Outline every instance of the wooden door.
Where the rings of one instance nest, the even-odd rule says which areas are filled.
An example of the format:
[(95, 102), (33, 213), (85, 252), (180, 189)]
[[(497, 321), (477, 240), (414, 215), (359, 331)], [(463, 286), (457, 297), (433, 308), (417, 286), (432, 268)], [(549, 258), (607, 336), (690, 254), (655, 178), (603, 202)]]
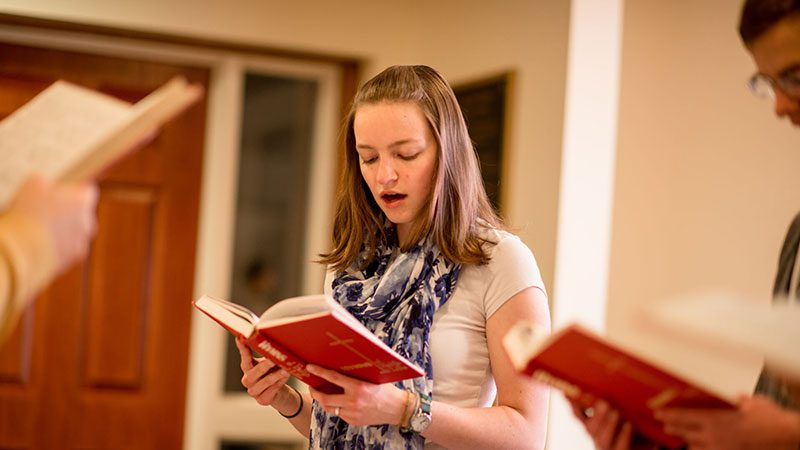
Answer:
[[(182, 441), (199, 194), (206, 105), (204, 101), (164, 128), (154, 142), (113, 167), (99, 179), (98, 231), (88, 258), (51, 284), (24, 316), (11, 340), (0, 348), (0, 449), (181, 449)], [(135, 102), (177, 73), (208, 86), (208, 70), (112, 57), (0, 44), (0, 117), (4, 117), (59, 77)]]

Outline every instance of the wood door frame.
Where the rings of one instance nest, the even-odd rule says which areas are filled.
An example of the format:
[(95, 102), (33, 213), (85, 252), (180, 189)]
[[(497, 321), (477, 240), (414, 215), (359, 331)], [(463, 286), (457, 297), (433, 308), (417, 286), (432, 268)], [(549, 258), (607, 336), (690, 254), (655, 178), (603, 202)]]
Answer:
[[(238, 152), (238, 122), (244, 69), (314, 78), (320, 82), (320, 100), (316, 113), (318, 128), (313, 136), (311, 178), (315, 184), (311, 189), (308, 223), (331, 223), (333, 214), (334, 170), (341, 162), (336, 156), (338, 129), (347, 107), (347, 99), (352, 98), (356, 90), (361, 62), (356, 58), (301, 52), (242, 44), (50, 20), (0, 13), (0, 41), (41, 47), (153, 60), (167, 63), (200, 66), (213, 70), (208, 94), (208, 115), (203, 163), (194, 290), (195, 297), (205, 293), (225, 297), (230, 291), (229, 271), (220, 271), (218, 267), (229, 267), (232, 255)], [(184, 449), (217, 449), (217, 440), (223, 437), (249, 439), (273, 439), (277, 441), (299, 441), (299, 435), (271, 409), (261, 407), (245, 395), (223, 395), (223, 370), (226, 332), (195, 313), (192, 318), (191, 342), (184, 430)], [(325, 249), (328, 236), (326, 230), (307, 231), (307, 249)], [(323, 272), (307, 271), (303, 284), (307, 294), (321, 289)], [(230, 418), (236, 412), (237, 420)]]

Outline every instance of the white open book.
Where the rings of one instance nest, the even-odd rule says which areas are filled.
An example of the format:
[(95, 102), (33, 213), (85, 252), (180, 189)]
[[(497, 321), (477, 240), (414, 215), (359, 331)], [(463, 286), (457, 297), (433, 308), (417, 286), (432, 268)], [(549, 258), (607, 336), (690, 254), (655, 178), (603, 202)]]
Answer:
[(203, 88), (180, 77), (176, 77), (134, 105), (105, 94), (61, 80), (54, 83), (0, 122), (0, 210), (4, 207), (27, 177), (34, 172), (42, 173), (53, 181), (74, 182), (90, 179), (168, 121), (202, 97)]
[(800, 354), (794, 346), (800, 344), (800, 305), (787, 301), (773, 303), (755, 301), (724, 292), (704, 292), (665, 302), (654, 305), (648, 313), (651, 319), (667, 331), (699, 341), (716, 343), (732, 352), (741, 353), (745, 351), (761, 355), (769, 369), (800, 380)]

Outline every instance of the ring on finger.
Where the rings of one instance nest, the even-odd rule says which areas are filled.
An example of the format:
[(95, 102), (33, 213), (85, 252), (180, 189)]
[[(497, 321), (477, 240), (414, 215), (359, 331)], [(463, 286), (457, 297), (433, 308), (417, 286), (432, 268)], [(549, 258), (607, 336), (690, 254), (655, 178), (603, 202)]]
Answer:
[(334, 416), (339, 416), (340, 414), (340, 407), (336, 407), (334, 410)]

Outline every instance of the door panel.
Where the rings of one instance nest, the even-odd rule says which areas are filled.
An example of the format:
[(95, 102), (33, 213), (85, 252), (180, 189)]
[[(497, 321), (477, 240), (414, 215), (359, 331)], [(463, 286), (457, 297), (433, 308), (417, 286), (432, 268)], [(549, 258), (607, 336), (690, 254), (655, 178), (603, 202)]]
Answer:
[[(98, 220), (106, 225), (96, 237), (92, 259), (91, 279), (87, 280), (89, 294), (86, 298), (83, 321), (88, 325), (82, 335), (84, 341), (80, 346), (86, 350), (82, 362), (83, 386), (97, 388), (139, 389), (143, 385), (143, 367), (146, 345), (147, 313), (151, 296), (149, 270), (152, 266), (152, 249), (153, 237), (158, 233), (153, 229), (156, 210), (156, 194), (152, 190), (122, 186), (106, 185), (98, 205)], [(118, 303), (123, 303), (129, 308), (130, 314), (118, 315)], [(115, 234), (127, 237), (124, 241), (115, 238)]]
[[(180, 449), (182, 441), (199, 192), (206, 106), (203, 102), (166, 126), (152, 143), (114, 166), (99, 178), (98, 231), (88, 258), (54, 281), (27, 312), (11, 339), (0, 347), (0, 448), (77, 449)], [(0, 43), (0, 117), (4, 117), (59, 77), (131, 101), (137, 101), (178, 73), (207, 86), (209, 75), (206, 69), (12, 45)]]

